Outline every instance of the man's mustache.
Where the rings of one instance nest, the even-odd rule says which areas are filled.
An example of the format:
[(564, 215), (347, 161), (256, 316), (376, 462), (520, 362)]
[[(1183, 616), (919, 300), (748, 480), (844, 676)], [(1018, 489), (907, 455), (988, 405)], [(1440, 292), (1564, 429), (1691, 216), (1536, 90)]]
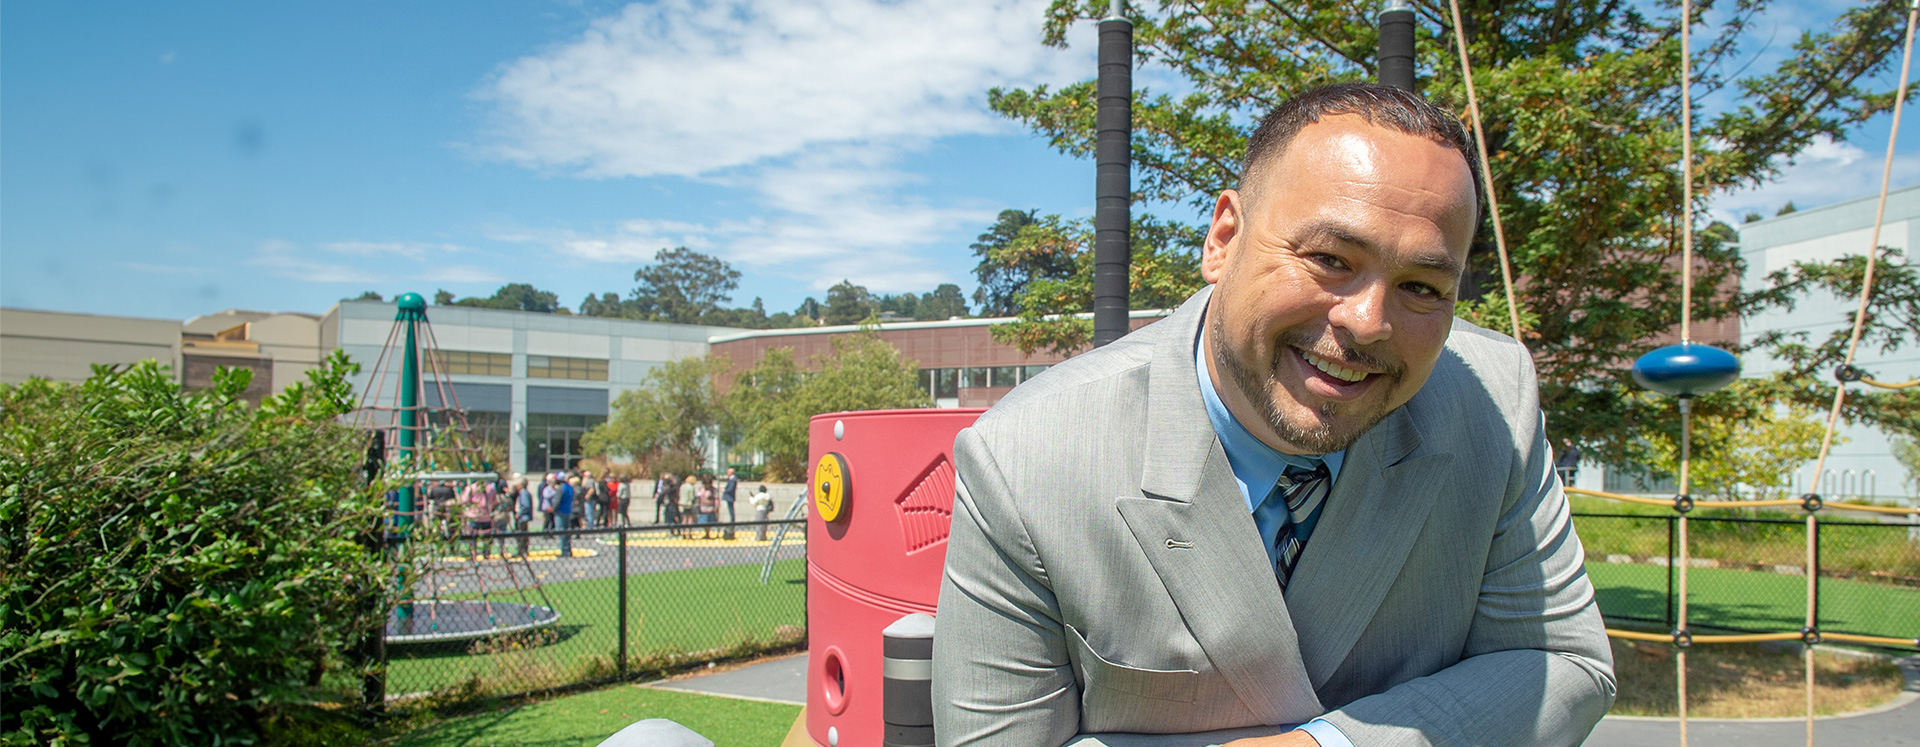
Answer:
[(1337, 339), (1328, 341), (1306, 332), (1291, 331), (1282, 333), (1276, 338), (1271, 364), (1277, 368), (1281, 356), (1295, 349), (1303, 350), (1330, 362), (1345, 366), (1363, 368), (1391, 378), (1397, 378), (1403, 374), (1405, 367), (1391, 362), (1380, 356), (1341, 344)]

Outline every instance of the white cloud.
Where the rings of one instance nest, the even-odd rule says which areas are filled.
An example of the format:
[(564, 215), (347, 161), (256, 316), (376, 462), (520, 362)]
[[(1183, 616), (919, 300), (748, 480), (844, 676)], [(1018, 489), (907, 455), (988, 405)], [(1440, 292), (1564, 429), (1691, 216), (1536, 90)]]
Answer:
[(456, 253), (469, 251), (468, 247), (447, 243), (413, 242), (385, 242), (344, 241), (323, 243), (320, 248), (331, 253), (366, 257), (402, 257), (415, 260), (420, 260), (430, 253)]
[[(320, 242), (310, 249), (280, 238), (261, 242), (246, 263), (285, 278), (316, 283), (375, 283), (406, 279), (432, 282), (485, 284), (505, 281), (506, 277), (490, 268), (473, 265), (448, 265), (441, 262), (440, 254), (472, 251), (464, 247), (452, 244), (413, 242), (368, 242), (360, 241)], [(129, 268), (152, 272), (178, 272), (174, 267), (126, 264)], [(349, 259), (344, 262), (331, 262), (316, 258), (335, 254)]]
[[(1822, 136), (1790, 162), (1782, 158), (1779, 178), (1755, 188), (1733, 191), (1716, 199), (1713, 206), (1714, 217), (1737, 225), (1744, 214), (1750, 211), (1770, 218), (1782, 206), (1790, 201), (1800, 208), (1814, 207), (1852, 199), (1877, 195), (1883, 174), (1884, 151), (1872, 152), (1850, 142), (1836, 142)], [(1914, 183), (1916, 174), (1920, 174), (1920, 153), (1897, 153), (1894, 160), (1891, 187), (1897, 188)]]
[(494, 155), (530, 167), (564, 169), (587, 177), (698, 176), (795, 154), (820, 145), (922, 141), (950, 135), (1004, 131), (1007, 126), (983, 106), (986, 88), (1063, 77), (1065, 56), (1038, 43), (1044, 3), (1033, 0), (1000, 0), (993, 2), (829, 0), (778, 2), (666, 0), (653, 5), (635, 4), (596, 22), (575, 41), (505, 65), (480, 96), (496, 104), (495, 141), (485, 148)]
[(1064, 53), (1039, 43), (1046, 3), (1036, 0), (955, 3), (950, 0), (797, 0), (786, 2), (668, 0), (652, 5), (633, 5), (593, 24), (580, 38), (505, 65), (480, 95), (495, 106), (489, 154), (524, 166), (590, 178), (689, 178), (742, 190), (761, 208), (723, 221), (628, 220), (607, 229), (517, 228), (492, 231), (495, 240), (543, 245), (559, 255), (581, 261), (632, 266), (649, 262), (662, 247), (688, 246), (762, 273), (786, 276), (816, 291), (848, 278), (879, 292), (922, 290), (951, 279), (920, 254), (961, 228), (987, 225), (996, 213), (983, 207), (931, 204), (908, 193), (926, 179), (897, 168), (902, 156), (943, 137), (1017, 131), (985, 106), (987, 88), (1081, 79), (1092, 72), (1090, 45)]
[(345, 265), (314, 261), (296, 245), (286, 240), (272, 239), (261, 243), (253, 257), (247, 260), (247, 264), (264, 268), (269, 272), (282, 277), (310, 282), (333, 283), (356, 283), (379, 282), (390, 278), (380, 274)]
[(414, 276), (416, 279), (432, 282), (459, 283), (496, 283), (505, 282), (506, 277), (492, 270), (486, 268), (466, 265), (453, 265), (449, 266), (436, 266)]

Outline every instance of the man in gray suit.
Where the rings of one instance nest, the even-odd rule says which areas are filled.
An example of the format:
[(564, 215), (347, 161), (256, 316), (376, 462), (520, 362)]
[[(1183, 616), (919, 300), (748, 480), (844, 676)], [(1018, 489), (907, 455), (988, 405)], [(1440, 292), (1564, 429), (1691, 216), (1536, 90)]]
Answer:
[(1024, 383), (955, 440), (959, 479), (934, 646), (935, 733), (941, 745), (1178, 744), (1295, 745), (1578, 744), (1612, 703), (1615, 685), (1609, 648), (1544, 434), (1531, 355), (1514, 340), (1452, 317), (1480, 200), (1469, 139), (1453, 117), (1400, 90), (1357, 83), (1308, 91), (1266, 117), (1250, 141), (1239, 188), (1219, 195), (1201, 258), (1205, 288), (1168, 318)]

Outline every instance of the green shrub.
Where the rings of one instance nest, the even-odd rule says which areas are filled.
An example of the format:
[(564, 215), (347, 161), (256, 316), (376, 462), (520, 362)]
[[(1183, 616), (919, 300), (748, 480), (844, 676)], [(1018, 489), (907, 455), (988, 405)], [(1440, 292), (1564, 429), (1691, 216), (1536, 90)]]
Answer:
[(365, 546), (382, 515), (379, 486), (367, 487), (359, 471), (364, 441), (336, 418), (352, 405), (348, 376), (358, 368), (337, 351), (302, 383), (252, 409), (238, 399), (251, 376), (243, 370), (222, 369), (208, 392), (183, 393), (165, 368), (150, 361), (125, 369), (97, 367), (91, 380), (77, 386), (37, 380), (0, 388), (0, 652), (0, 741), (35, 744), (250, 744), (341, 739), (339, 725), (350, 720), (352, 694), (320, 688), (356, 681), (354, 649), (385, 611), (394, 568)]

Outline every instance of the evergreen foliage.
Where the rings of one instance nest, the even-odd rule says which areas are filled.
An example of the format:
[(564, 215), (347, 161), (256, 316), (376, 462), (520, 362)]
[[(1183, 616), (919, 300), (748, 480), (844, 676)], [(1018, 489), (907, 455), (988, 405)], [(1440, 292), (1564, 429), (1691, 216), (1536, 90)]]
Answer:
[(396, 566), (371, 550), (383, 513), (380, 485), (368, 487), (361, 472), (365, 434), (335, 422), (353, 404), (348, 376), (358, 368), (337, 351), (301, 383), (251, 409), (239, 398), (251, 378), (246, 369), (220, 369), (209, 391), (183, 393), (167, 368), (150, 361), (127, 368), (99, 367), (86, 383), (75, 385), (36, 380), (0, 387), (0, 647), (0, 740), (10, 744), (200, 745), (355, 742), (348, 710), (315, 706), (357, 696), (321, 688), (323, 681), (356, 689), (361, 672), (351, 652), (385, 615)]
[[(1626, 364), (1670, 334), (1680, 320), (1681, 211), (1678, 17), (1676, 3), (1633, 4), (1607, 0), (1520, 4), (1465, 1), (1461, 11), (1518, 291), (1522, 317), (1534, 320), (1524, 340), (1535, 354), (1549, 429), (1576, 439), (1604, 462), (1632, 467), (1651, 457), (1636, 432), (1675, 423), (1671, 403), (1638, 397)], [(1133, 157), (1136, 198), (1205, 210), (1222, 190), (1234, 187), (1252, 124), (1291, 94), (1316, 85), (1372, 79), (1378, 37), (1372, 12), (1341, 0), (1253, 3), (1201, 0), (1179, 3), (1131, 4), (1137, 63), (1178, 77), (1181, 94), (1135, 91)], [(1788, 161), (1821, 138), (1843, 141), (1852, 128), (1892, 107), (1893, 95), (1873, 83), (1897, 59), (1905, 5), (1884, 1), (1850, 6), (1828, 24), (1804, 32), (1775, 64), (1755, 67), (1740, 44), (1751, 23), (1765, 15), (1771, 0), (1704, 1), (1694, 4), (1694, 101), (1717, 95), (1730, 103), (1717, 114), (1695, 117), (1695, 216), (1718, 195), (1773, 180)], [(1059, 87), (991, 90), (990, 106), (1043, 136), (1062, 153), (1091, 158), (1095, 137), (1095, 83), (1090, 80)], [(1752, 312), (1760, 301), (1733, 292), (1743, 267), (1728, 230), (1696, 229), (1694, 320), (1699, 325)], [(1464, 113), (1465, 95), (1444, 2), (1417, 0), (1416, 70), (1429, 101)], [(1483, 227), (1470, 253), (1462, 310), (1483, 320), (1504, 307), (1491, 232)], [(1107, 2), (1055, 0), (1047, 12), (1045, 43), (1064, 47), (1069, 26), (1105, 15)], [(1750, 394), (1809, 403), (1831, 395), (1831, 378), (1784, 377)], [(1848, 411), (1848, 418), (1876, 423), (1912, 419), (1915, 402), (1878, 396)], [(1752, 398), (1728, 406), (1751, 411)]]

